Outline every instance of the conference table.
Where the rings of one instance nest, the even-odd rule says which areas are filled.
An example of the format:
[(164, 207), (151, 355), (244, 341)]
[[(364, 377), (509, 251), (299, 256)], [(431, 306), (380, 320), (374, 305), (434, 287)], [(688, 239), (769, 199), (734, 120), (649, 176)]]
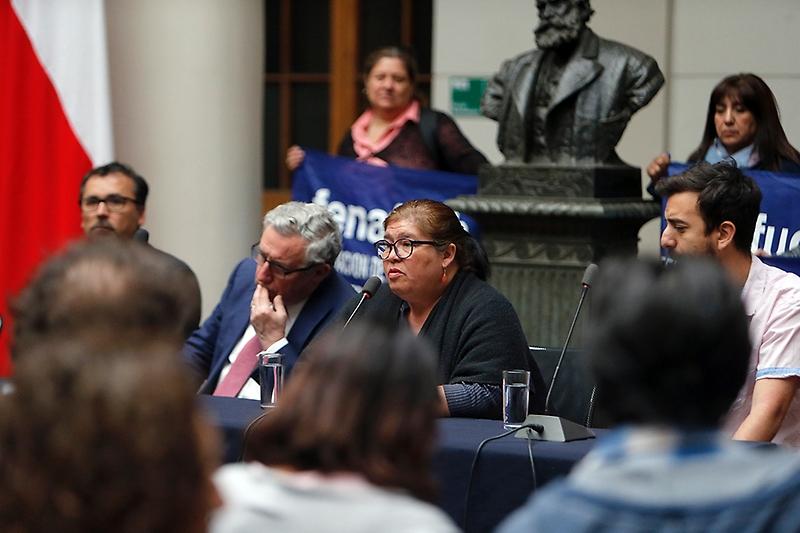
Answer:
[[(489, 442), (483, 448), (473, 473), (471, 471), (477, 448), (484, 439), (502, 434), (504, 430), (501, 421), (479, 419), (443, 418), (438, 421), (438, 443), (433, 460), (432, 469), (439, 486), (439, 505), (468, 533), (492, 531), (499, 522), (512, 511), (523, 504), (535, 489), (531, 468), (527, 440), (510, 436)], [(247, 426), (263, 413), (257, 401), (206, 396), (201, 396), (201, 404), (223, 436), (224, 460), (230, 462), (239, 460)], [(595, 439), (564, 443), (531, 441), (537, 485), (541, 486), (552, 480), (565, 476), (575, 464), (593, 447)], [(467, 503), (466, 528), (464, 524)], [(595, 430), (599, 435), (604, 430)]]

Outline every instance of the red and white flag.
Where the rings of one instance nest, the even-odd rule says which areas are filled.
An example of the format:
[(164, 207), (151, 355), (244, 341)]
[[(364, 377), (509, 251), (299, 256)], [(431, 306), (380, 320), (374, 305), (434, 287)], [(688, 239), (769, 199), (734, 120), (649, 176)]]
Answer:
[(9, 303), (25, 285), (43, 259), (80, 235), (80, 215), (78, 205), (79, 184), (82, 176), (93, 167), (113, 159), (104, 8), (102, 0), (0, 0), (0, 315), (4, 321), (0, 336), (0, 375), (10, 374), (9, 345)]

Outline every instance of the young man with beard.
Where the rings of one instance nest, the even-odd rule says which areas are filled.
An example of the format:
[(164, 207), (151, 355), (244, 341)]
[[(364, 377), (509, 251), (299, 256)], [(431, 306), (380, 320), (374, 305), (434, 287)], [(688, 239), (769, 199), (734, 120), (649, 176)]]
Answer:
[(661, 238), (661, 246), (674, 255), (704, 255), (716, 258), (736, 285), (742, 288), (742, 298), (749, 321), (749, 331), (753, 347), (747, 380), (729, 413), (726, 426), (736, 439), (776, 442), (796, 447), (800, 446), (800, 400), (795, 396), (800, 380), (800, 277), (767, 265), (751, 254), (751, 244), (760, 207), (761, 193), (754, 181), (733, 165), (723, 162), (714, 165), (700, 163), (681, 174), (663, 179), (656, 186), (657, 193), (666, 199), (665, 215), (666, 225)]
[(497, 144), (507, 161), (546, 164), (611, 164), (621, 162), (614, 149), (632, 115), (650, 101), (663, 84), (664, 78), (653, 58), (628, 46), (598, 37), (586, 24), (593, 13), (589, 0), (537, 0), (539, 24), (535, 30), (537, 48), (506, 61), (487, 87), (482, 102), (482, 114), (499, 122)]

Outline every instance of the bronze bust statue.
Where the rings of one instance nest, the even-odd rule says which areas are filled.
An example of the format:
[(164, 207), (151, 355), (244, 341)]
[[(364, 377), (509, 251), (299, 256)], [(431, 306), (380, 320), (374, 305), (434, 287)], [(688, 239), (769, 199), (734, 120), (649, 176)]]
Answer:
[(614, 150), (632, 115), (651, 100), (663, 84), (664, 78), (654, 59), (640, 51), (625, 45), (599, 37), (585, 25), (593, 13), (589, 0), (537, 0), (539, 24), (534, 31), (537, 48), (505, 61), (488, 85), (481, 104), (482, 114), (499, 122), (497, 142), (507, 164), (573, 166), (599, 166), (623, 164)]

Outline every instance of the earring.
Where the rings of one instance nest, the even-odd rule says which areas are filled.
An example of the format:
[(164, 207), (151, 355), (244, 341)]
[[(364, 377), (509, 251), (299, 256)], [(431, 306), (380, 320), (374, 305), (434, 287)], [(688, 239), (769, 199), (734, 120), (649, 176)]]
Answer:
[(442, 274), (441, 281), (442, 283), (446, 283), (447, 279), (447, 270), (446, 266), (442, 266)]

